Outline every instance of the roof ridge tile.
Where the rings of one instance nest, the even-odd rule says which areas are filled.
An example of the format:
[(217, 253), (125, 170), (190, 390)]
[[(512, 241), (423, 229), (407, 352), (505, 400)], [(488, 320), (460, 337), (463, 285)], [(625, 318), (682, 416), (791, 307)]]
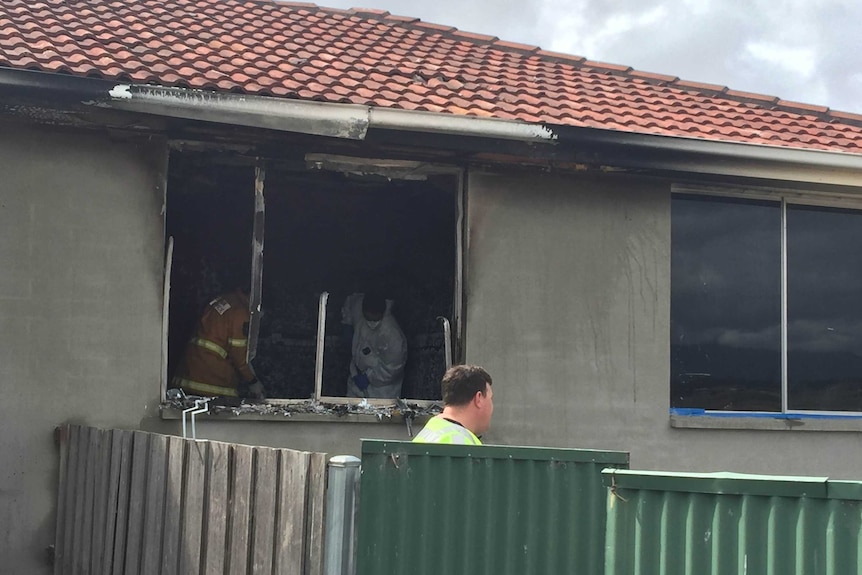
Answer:
[(403, 16), (390, 14), (384, 19), (388, 21), (393, 21), (403, 23), (413, 23), (419, 21), (420, 19), (415, 17)]
[(451, 34), (459, 39), (473, 40), (481, 42), (493, 43), (499, 41), (498, 37), (494, 36), (471, 32), (455, 29)]
[(413, 26), (444, 33), (452, 33), (458, 29), (455, 27), (432, 23), (426, 22), (421, 20), (417, 20), (416, 22), (412, 23)]
[(777, 105), (783, 108), (795, 110), (800, 110), (806, 112), (813, 112), (823, 114), (827, 114), (830, 110), (828, 107), (819, 105), (807, 104), (799, 102), (785, 100), (776, 98)]
[[(386, 17), (390, 15), (390, 12), (380, 9), (367, 8), (363, 7), (354, 7), (348, 10), (356, 14), (368, 14), (376, 16)], [(326, 8), (326, 10), (330, 10), (330, 8)]]
[(253, 0), (251, 1), (260, 4), (271, 4), (280, 7), (316, 8), (320, 9), (322, 7), (314, 3), (289, 0)]
[(608, 63), (586, 59), (581, 64), (580, 66), (592, 68), (598, 71), (620, 72), (624, 74), (631, 72), (634, 69), (628, 66)]
[(629, 75), (636, 78), (647, 81), (651, 81), (654, 83), (663, 83), (670, 84), (679, 81), (679, 78), (675, 76), (656, 73), (648, 72), (634, 69), (630, 71)]
[(524, 53), (535, 53), (542, 49), (538, 46), (501, 40), (497, 40), (492, 43), (494, 47), (507, 49), (508, 50), (513, 50)]
[(753, 100), (758, 102), (777, 103), (780, 99), (777, 97), (764, 94), (730, 89), (728, 89), (723, 93), (727, 96), (730, 96), (744, 100)]
[(830, 110), (830, 116), (834, 117), (834, 118), (852, 122), (856, 125), (862, 125), (862, 114), (860, 114), (835, 110)]
[(686, 80), (679, 80), (674, 83), (675, 86), (686, 88), (690, 88), (719, 94), (723, 94), (728, 91), (728, 87), (715, 84)]

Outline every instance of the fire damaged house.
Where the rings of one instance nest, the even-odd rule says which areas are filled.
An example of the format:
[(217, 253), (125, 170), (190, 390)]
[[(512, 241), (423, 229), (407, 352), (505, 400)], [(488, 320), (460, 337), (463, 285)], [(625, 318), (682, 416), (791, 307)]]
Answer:
[[(0, 16), (0, 373), (5, 393), (0, 426), (0, 554), (15, 572), (39, 572), (53, 536), (58, 458), (51, 434), (61, 422), (179, 434), (182, 403), (168, 390), (203, 305), (240, 281), (250, 281), (249, 357), (268, 394), (265, 402), (215, 409), (198, 418), (198, 435), (210, 439), (332, 453), (356, 453), (360, 438), (408, 439), (410, 423), (435, 409), (439, 378), (449, 363), (479, 363), (492, 374), (497, 408), (486, 443), (626, 450), (639, 469), (807, 474), (852, 478), (862, 474), (855, 452), (862, 423), (862, 116), (601, 63), (374, 10), (341, 10), (269, 0), (1, 1)], [(397, 401), (346, 398), (351, 351), (340, 308), (348, 295), (373, 290), (385, 295), (408, 343), (402, 392)]]

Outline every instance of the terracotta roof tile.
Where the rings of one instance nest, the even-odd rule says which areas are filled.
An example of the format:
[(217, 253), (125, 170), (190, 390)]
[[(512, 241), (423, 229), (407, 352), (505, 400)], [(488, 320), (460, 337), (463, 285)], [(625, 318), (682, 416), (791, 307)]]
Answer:
[(553, 52), (372, 9), (334, 10), (307, 3), (266, 0), (86, 0), (0, 0), (0, 66), (168, 85), (456, 114), (674, 136), (862, 153), (862, 116), (784, 100), (771, 96), (729, 90), (723, 86), (689, 81)]

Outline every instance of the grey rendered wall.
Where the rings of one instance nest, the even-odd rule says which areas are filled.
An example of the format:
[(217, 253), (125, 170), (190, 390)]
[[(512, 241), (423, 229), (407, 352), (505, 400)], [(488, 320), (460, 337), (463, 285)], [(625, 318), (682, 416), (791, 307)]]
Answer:
[[(631, 452), (631, 468), (688, 471), (718, 471), (827, 476), (849, 479), (862, 476), (862, 459), (853, 457), (861, 437), (858, 433), (676, 429), (669, 427), (669, 362), (670, 182), (610, 174), (543, 175), (536, 172), (473, 172), (468, 176), (468, 245), (466, 261), (466, 361), (485, 365), (495, 378), (495, 416), (486, 443), (623, 450)], [(408, 439), (404, 425), (331, 423), (200, 421), (199, 437), (257, 445), (359, 455), (359, 438)], [(179, 422), (152, 418), (142, 423), (147, 430), (179, 434)]]
[(474, 171), (468, 178), (469, 247), (466, 286), (468, 296), (466, 330), (467, 360), (487, 367), (495, 379), (495, 411), (492, 428), (484, 439), (491, 443), (630, 450), (632, 468), (692, 471), (729, 471), (856, 478), (862, 476), (862, 458), (856, 457), (860, 438), (857, 433), (675, 429), (669, 427), (669, 359), (670, 183), (608, 174), (559, 176), (518, 173), (495, 174)]
[(163, 245), (162, 196), (166, 153), (164, 143), (111, 138), (104, 134), (30, 128), (12, 124), (0, 124), (0, 384), (3, 390), (0, 413), (0, 573), (49, 573), (46, 548), (53, 543), (58, 453), (53, 441), (53, 427), (66, 420), (98, 426), (137, 428), (143, 415), (156, 413), (160, 372)]

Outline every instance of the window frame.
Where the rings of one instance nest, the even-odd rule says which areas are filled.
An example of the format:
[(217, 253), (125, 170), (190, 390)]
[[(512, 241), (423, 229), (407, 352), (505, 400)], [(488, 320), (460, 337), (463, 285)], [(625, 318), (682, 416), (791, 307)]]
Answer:
[[(365, 168), (372, 168), (377, 174), (385, 173), (394, 167), (398, 172), (388, 174), (391, 179), (397, 179), (402, 170), (409, 168), (411, 174), (428, 176), (437, 175), (448, 175), (456, 177), (455, 252), (455, 270), (453, 301), (453, 317), (451, 321), (451, 340), (453, 364), (462, 358), (463, 342), (463, 308), (464, 302), (463, 283), (465, 194), (464, 189), (464, 169), (460, 167), (432, 163), (391, 160), (370, 159), (355, 157), (349, 159), (361, 164)], [(363, 402), (374, 407), (391, 407), (401, 400), (420, 407), (430, 407), (442, 401), (436, 400), (403, 398), (389, 399), (365, 398), (356, 398), (323, 395), (316, 382), (313, 399), (323, 403), (338, 405), (355, 405)], [(327, 168), (325, 164), (329, 157), (336, 161), (344, 162), (349, 158), (341, 156), (313, 155), (309, 154), (305, 157), (309, 164), (315, 163), (320, 165), (317, 169), (332, 169), (338, 171), (351, 168), (349, 162), (342, 168), (337, 167)], [(286, 401), (292, 403), (302, 403), (308, 400), (268, 400), (275, 405)], [(325, 350), (320, 350), (321, 358), (325, 362)]]
[[(788, 380), (787, 265), (787, 208), (791, 205), (849, 209), (858, 211), (862, 216), (862, 196), (851, 194), (805, 190), (795, 190), (783, 188), (738, 186), (734, 187), (673, 183), (671, 187), (671, 197), (683, 194), (768, 201), (777, 203), (780, 210), (780, 266), (781, 270), (780, 289), (781, 321), (781, 411), (747, 411), (701, 410), (694, 408), (671, 408), (671, 413), (679, 417), (694, 415), (693, 411), (700, 411), (704, 414), (725, 418), (729, 417), (754, 418), (768, 416), (817, 416), (852, 418), (862, 417), (862, 411), (841, 411), (788, 409)], [(670, 238), (671, 252), (673, 239)]]
[[(455, 239), (453, 315), (450, 319), (451, 331), (451, 355), (454, 364), (462, 360), (464, 347), (464, 317), (465, 297), (463, 287), (465, 253), (465, 167), (421, 161), (387, 159), (307, 153), (305, 157), (308, 171), (325, 170), (344, 172), (361, 172), (386, 176), (392, 179), (411, 179), (432, 176), (453, 176), (455, 180)], [(258, 291), (262, 288), (264, 272), (262, 256), (265, 245), (264, 217), (266, 202), (265, 172), (269, 164), (277, 165), (279, 161), (248, 157), (243, 163), (254, 169), (255, 178), (249, 181), (249, 188), (255, 199), (255, 219), (250, 240), (252, 252), (252, 284)], [(425, 409), (440, 404), (440, 400), (402, 398), (392, 399), (356, 398), (323, 395), (316, 381), (312, 381), (313, 395), (309, 398), (268, 398), (265, 402), (270, 405), (302, 405), (312, 401), (337, 405), (356, 405), (363, 402), (373, 407), (393, 407), (400, 400)], [(168, 377), (167, 352), (169, 324), (170, 284), (173, 244), (173, 237), (165, 237), (166, 250), (163, 302), (163, 360), (160, 395), (162, 402), (167, 400)], [(251, 309), (251, 332), (256, 333), (260, 315), (259, 310)], [(166, 181), (163, 202), (167, 206), (168, 185)], [(250, 344), (248, 354), (253, 357), (256, 351)], [(176, 148), (171, 152), (182, 152)]]

